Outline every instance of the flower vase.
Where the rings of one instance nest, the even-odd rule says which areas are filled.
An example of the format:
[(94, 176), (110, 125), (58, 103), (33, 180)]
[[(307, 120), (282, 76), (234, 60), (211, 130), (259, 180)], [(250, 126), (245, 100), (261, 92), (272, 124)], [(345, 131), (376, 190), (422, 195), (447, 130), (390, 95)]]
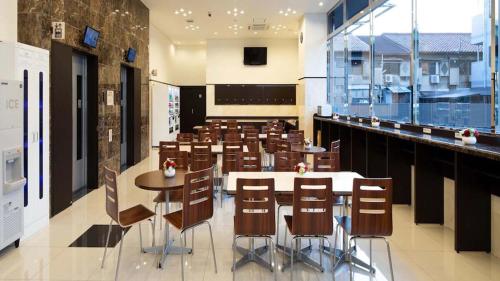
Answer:
[(468, 137), (462, 136), (462, 143), (465, 145), (473, 145), (477, 143), (477, 140), (475, 136), (472, 136)]
[(174, 177), (176, 172), (175, 168), (170, 167), (166, 169), (164, 169), (164, 173), (165, 177), (170, 178), (170, 177)]
[(380, 122), (371, 122), (371, 126), (373, 127), (377, 127), (375, 128), (380, 127)]

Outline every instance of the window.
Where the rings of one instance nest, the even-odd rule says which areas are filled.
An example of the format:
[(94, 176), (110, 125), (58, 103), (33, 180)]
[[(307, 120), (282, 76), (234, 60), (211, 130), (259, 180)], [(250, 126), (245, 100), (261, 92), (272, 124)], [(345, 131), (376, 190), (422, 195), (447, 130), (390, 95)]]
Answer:
[[(492, 109), (498, 117), (500, 106), (499, 91), (497, 91), (494, 110), (491, 106), (491, 56), (496, 56), (498, 51), (491, 53), (491, 0), (469, 0), (458, 3), (454, 0), (402, 0), (370, 1), (368, 13), (363, 0), (356, 4), (351, 0), (340, 0), (339, 6), (343, 4), (347, 14), (346, 19), (359, 19), (352, 23), (344, 24), (333, 31), (329, 37), (328, 94), (335, 113), (365, 117), (376, 116), (385, 120), (458, 129), (466, 127), (473, 127), (483, 131), (490, 131), (492, 123), (497, 125), (497, 131), (500, 131), (500, 119), (491, 120)], [(500, 60), (496, 59), (498, 72), (500, 68)], [(498, 44), (500, 33), (495, 29)], [(494, 11), (498, 20), (498, 11)], [(494, 0), (499, 5), (500, 0)]]

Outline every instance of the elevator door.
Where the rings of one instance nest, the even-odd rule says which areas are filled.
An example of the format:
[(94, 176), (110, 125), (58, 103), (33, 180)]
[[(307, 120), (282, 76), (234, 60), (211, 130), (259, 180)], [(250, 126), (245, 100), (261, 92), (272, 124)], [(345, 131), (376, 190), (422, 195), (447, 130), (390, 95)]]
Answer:
[(74, 54), (73, 57), (72, 97), (73, 113), (73, 193), (79, 193), (86, 190), (87, 186), (87, 85), (87, 62), (85, 56)]
[(127, 128), (127, 70), (125, 67), (121, 67), (121, 73), (120, 77), (121, 81), (120, 86), (121, 84), (120, 93), (120, 105), (121, 121), (120, 130), (121, 128), (120, 141), (121, 146), (120, 149), (120, 154), (121, 172), (127, 169)]

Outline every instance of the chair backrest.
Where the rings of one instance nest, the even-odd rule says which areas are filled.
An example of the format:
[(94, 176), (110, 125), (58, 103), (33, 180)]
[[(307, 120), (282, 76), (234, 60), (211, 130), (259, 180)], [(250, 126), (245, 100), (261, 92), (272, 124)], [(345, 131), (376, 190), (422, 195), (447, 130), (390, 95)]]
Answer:
[(236, 129), (238, 128), (238, 124), (237, 120), (227, 120), (226, 124), (228, 129)]
[(274, 171), (281, 172), (295, 171), (294, 170), (295, 166), (299, 163), (303, 161), (299, 152), (276, 152), (274, 155)]
[(236, 157), (236, 166), (237, 171), (243, 172), (246, 171), (251, 171), (258, 172), (262, 171), (261, 155), (260, 152), (237, 152)]
[(212, 128), (208, 129), (203, 129), (199, 130), (198, 135), (198, 140), (201, 142), (203, 142), (209, 139), (210, 139), (213, 144), (216, 144), (218, 140), (216, 129)]
[(335, 140), (337, 141), (332, 141), (331, 144), (330, 151), (333, 152), (340, 152), (340, 140)]
[(243, 125), (241, 126), (242, 130), (242, 133), (244, 133), (249, 130), (256, 130), (258, 134), (258, 129), (256, 129), (254, 125)]
[(194, 138), (192, 133), (178, 133), (176, 138), (178, 142), (187, 143), (188, 143), (192, 142)]
[(228, 128), (225, 130), (225, 134), (239, 134), (239, 130), (236, 128)]
[(303, 145), (305, 140), (304, 139), (304, 135), (299, 133), (288, 133), (287, 136), (287, 141), (293, 144)]
[(241, 138), (241, 134), (237, 133), (226, 133), (224, 136), (224, 141), (228, 141), (232, 142), (236, 141), (240, 141), (242, 140)]
[(212, 121), (208, 123), (210, 127), (211, 126), (215, 126), (220, 127), (222, 124), (222, 120), (218, 119), (212, 119), (214, 120), (210, 120)]
[(213, 167), (210, 168), (185, 174), (185, 181), (183, 191), (183, 205), (182, 228), (184, 229), (209, 219), (213, 216)]
[(238, 178), (236, 182), (235, 212), (234, 231), (234, 235), (253, 235), (257, 236), (268, 235), (274, 235), (276, 230), (275, 219), (275, 210), (274, 179), (246, 179)]
[(392, 213), (392, 179), (388, 178), (378, 179), (360, 178), (356, 178), (353, 182), (352, 211), (351, 235), (387, 236), (391, 235), (393, 230)]
[(250, 135), (254, 136), (255, 134), (258, 139), (259, 131), (260, 130), (253, 128), (249, 129), (243, 129), (243, 133), (245, 136)]
[(260, 150), (260, 141), (258, 138), (246, 137), (243, 142), (244, 144), (245, 145), (246, 145), (249, 152), (259, 152)]
[(159, 150), (162, 151), (178, 151), (180, 150), (179, 143), (178, 141), (160, 141), (159, 144)]
[(104, 180), (106, 196), (106, 213), (116, 222), (120, 225), (119, 216), (118, 196), (117, 183), (117, 179), (116, 172), (112, 170), (107, 167), (104, 167)]
[(297, 177), (294, 181), (293, 206), (293, 212), (292, 235), (322, 235), (327, 236), (333, 234), (332, 205), (332, 178), (307, 178)]
[(314, 171), (317, 172), (336, 172), (340, 171), (340, 154), (337, 152), (323, 152), (321, 153), (317, 153), (313, 154), (314, 160), (313, 158)]
[(223, 145), (223, 155), (222, 170), (223, 174), (227, 174), (231, 171), (237, 171), (236, 164), (237, 152), (243, 152), (243, 142), (239, 141), (237, 142), (224, 142)]
[(280, 139), (281, 141), (282, 131), (280, 130), (276, 130), (272, 131), (271, 130), (267, 131), (266, 145), (266, 149), (268, 153), (273, 153), (277, 151), (277, 143)]
[(276, 151), (279, 152), (291, 152), (291, 143), (286, 140), (277, 140), (276, 143)]
[(206, 169), (212, 167), (212, 163), (211, 142), (192, 142), (191, 145), (191, 167), (190, 167), (192, 171), (197, 171)]
[(290, 134), (300, 134), (304, 135), (304, 130), (301, 130), (291, 129), (287, 132)]
[(188, 152), (186, 151), (159, 151), (159, 168), (161, 171), (164, 167), (163, 165), (168, 158), (176, 163), (176, 168), (183, 169), (188, 169)]

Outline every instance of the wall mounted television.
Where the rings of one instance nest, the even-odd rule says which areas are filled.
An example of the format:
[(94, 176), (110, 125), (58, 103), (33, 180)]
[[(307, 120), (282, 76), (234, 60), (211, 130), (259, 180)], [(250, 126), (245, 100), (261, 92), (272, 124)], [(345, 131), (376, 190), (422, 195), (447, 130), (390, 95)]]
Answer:
[(267, 63), (267, 48), (265, 47), (245, 47), (244, 50), (244, 65), (266, 65)]
[(132, 48), (129, 48), (126, 55), (126, 61), (131, 63), (135, 61), (136, 57), (136, 49)]
[(96, 48), (97, 47), (97, 43), (100, 35), (100, 32), (89, 26), (86, 26), (84, 33), (83, 40), (83, 44), (88, 47), (92, 48)]

